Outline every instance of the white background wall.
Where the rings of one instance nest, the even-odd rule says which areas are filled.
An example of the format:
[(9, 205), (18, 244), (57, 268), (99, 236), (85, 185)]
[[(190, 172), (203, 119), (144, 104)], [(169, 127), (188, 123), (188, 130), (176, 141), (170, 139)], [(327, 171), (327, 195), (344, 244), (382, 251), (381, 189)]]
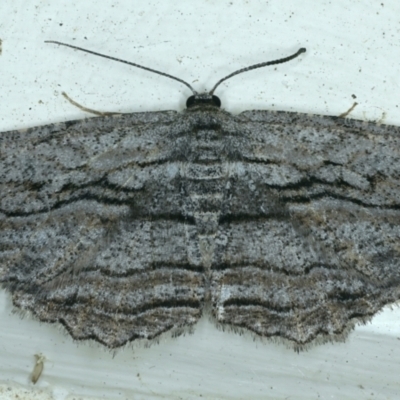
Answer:
[[(131, 1), (125, 0), (0, 0), (0, 38), (3, 44), (0, 59), (0, 132), (90, 116), (67, 102), (60, 94), (65, 90), (74, 100), (97, 110), (129, 112), (183, 109), (190, 90), (178, 83), (134, 68), (42, 42), (47, 39), (60, 40), (159, 69), (187, 80), (200, 91), (211, 88), (219, 78), (242, 66), (289, 55), (303, 45), (308, 51), (297, 60), (281, 66), (251, 72), (234, 78), (217, 90), (225, 109), (233, 113), (249, 109), (283, 110), (332, 115), (339, 115), (352, 105), (354, 93), (359, 104), (350, 116), (356, 118), (400, 125), (400, 2), (396, 0), (377, 1), (319, 0), (286, 1), (198, 0)], [(40, 323), (13, 313), (10, 298), (4, 291), (0, 291), (0, 384), (0, 399), (9, 399), (19, 390), (20, 398), (74, 398), (89, 396), (120, 399), (197, 398), (230, 399), (400, 399), (400, 311), (387, 309), (366, 326), (357, 327), (346, 342), (313, 347), (299, 355), (281, 344), (255, 341), (250, 336), (218, 331), (206, 318), (200, 321), (193, 335), (172, 339), (167, 336), (150, 348), (127, 347), (113, 354), (92, 343), (76, 343), (59, 327)], [(34, 353), (43, 353), (47, 359), (42, 377), (34, 388), (28, 378), (34, 364)]]

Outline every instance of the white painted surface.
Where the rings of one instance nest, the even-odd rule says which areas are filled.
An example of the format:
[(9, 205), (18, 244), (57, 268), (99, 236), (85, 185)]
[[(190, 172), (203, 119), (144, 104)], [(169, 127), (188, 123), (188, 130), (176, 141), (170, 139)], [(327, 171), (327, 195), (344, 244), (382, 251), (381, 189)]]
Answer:
[[(67, 102), (60, 94), (64, 90), (74, 99), (88, 107), (99, 110), (127, 112), (131, 111), (182, 110), (190, 92), (179, 83), (133, 68), (57, 46), (43, 44), (48, 39), (63, 41), (143, 64), (186, 79), (199, 90), (210, 89), (219, 78), (243, 66), (288, 55), (304, 45), (308, 51), (297, 60), (281, 66), (255, 71), (233, 78), (216, 91), (226, 110), (236, 113), (248, 109), (269, 109), (338, 115), (352, 106), (354, 93), (359, 104), (351, 114), (355, 118), (382, 121), (400, 125), (400, 3), (396, 0), (381, 2), (336, 0), (246, 1), (166, 0), (162, 1), (60, 0), (2, 0), (0, 4), (0, 38), (3, 44), (0, 59), (0, 131), (16, 129), (89, 116)], [(126, 347), (113, 354), (92, 343), (75, 343), (62, 329), (13, 314), (9, 296), (0, 290), (0, 384), (0, 399), (11, 399), (18, 391), (20, 398), (60, 399), (84, 396), (119, 399), (199, 398), (228, 399), (400, 399), (400, 311), (387, 309), (366, 326), (358, 327), (345, 342), (314, 347), (298, 355), (281, 344), (253, 341), (251, 336), (218, 331), (205, 317), (197, 326), (194, 334), (175, 339), (163, 338), (160, 344), (147, 348)], [(46, 358), (43, 374), (34, 388), (29, 379), (37, 353), (43, 353)]]

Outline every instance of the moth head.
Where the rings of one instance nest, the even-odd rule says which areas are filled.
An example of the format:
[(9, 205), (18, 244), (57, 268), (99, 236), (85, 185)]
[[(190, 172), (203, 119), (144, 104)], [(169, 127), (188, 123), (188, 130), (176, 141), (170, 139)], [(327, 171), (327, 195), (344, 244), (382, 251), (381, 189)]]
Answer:
[(208, 93), (205, 93), (201, 94), (195, 94), (189, 97), (186, 102), (186, 106), (187, 108), (191, 108), (195, 106), (204, 105), (208, 105), (220, 108), (221, 104), (221, 103), (220, 99), (216, 96)]

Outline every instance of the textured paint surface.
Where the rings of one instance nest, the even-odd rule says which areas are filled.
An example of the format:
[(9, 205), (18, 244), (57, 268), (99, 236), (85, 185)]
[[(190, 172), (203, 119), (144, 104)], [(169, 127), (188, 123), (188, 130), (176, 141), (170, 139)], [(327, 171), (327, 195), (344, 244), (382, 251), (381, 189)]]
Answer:
[(62, 323), (76, 340), (93, 339), (113, 349), (135, 339), (152, 339), (171, 329), (175, 335), (196, 323), (206, 308), (218, 324), (248, 329), (260, 336), (289, 339), (297, 349), (316, 339), (320, 341), (344, 338), (355, 323), (367, 321), (385, 305), (400, 299), (400, 128), (346, 119), (283, 112), (249, 111), (234, 116), (215, 107), (202, 105), (177, 113), (172, 111), (116, 115), (50, 125), (1, 134), (0, 199), (0, 281), (12, 293), (15, 306), (30, 311), (42, 321)]

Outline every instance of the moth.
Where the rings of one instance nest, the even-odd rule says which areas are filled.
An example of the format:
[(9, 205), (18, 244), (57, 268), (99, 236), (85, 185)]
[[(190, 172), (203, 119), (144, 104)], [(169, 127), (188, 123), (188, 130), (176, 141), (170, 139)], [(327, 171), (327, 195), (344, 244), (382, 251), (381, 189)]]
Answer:
[[(14, 306), (42, 321), (62, 324), (75, 340), (92, 339), (110, 348), (117, 348), (135, 340), (152, 341), (169, 330), (174, 336), (191, 329), (206, 311), (218, 326), (251, 331), (258, 337), (283, 339), (298, 351), (310, 343), (343, 340), (357, 323), (366, 323), (384, 306), (400, 299), (400, 127), (337, 117), (258, 110), (246, 111), (234, 116), (221, 108), (221, 100), (213, 94), (219, 84), (238, 73), (291, 60), (306, 51), (302, 49), (289, 57), (244, 68), (218, 81), (211, 91), (199, 94), (187, 83), (178, 78), (132, 63), (124, 62), (177, 80), (192, 90), (185, 111), (141, 112), (98, 117), (0, 133), (0, 283), (11, 294)], [(52, 42), (106, 57), (101, 54), (57, 42)]]

